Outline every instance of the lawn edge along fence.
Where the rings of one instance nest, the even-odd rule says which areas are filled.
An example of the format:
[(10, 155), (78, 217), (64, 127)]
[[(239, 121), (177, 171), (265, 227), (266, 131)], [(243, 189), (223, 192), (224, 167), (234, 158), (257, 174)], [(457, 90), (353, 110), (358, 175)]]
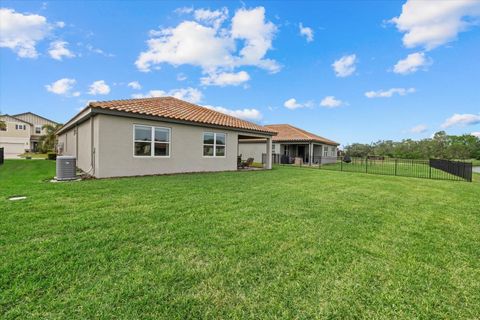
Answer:
[[(327, 159), (331, 162), (326, 164), (321, 161), (315, 161), (311, 166), (320, 169), (350, 172), (358, 172), (370, 174), (388, 175), (397, 176), (423, 178), (429, 179), (463, 181), (472, 182), (473, 172), (473, 164), (470, 162), (457, 161), (442, 159), (409, 159), (391, 158), (375, 156), (364, 157), (338, 157), (333, 162), (331, 156)], [(309, 164), (304, 164), (301, 166), (309, 166)]]

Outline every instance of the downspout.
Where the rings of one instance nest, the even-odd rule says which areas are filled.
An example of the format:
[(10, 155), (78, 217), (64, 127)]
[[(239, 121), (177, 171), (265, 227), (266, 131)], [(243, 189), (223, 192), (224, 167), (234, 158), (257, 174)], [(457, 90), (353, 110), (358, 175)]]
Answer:
[[(94, 157), (95, 157), (94, 138), (94, 127), (93, 120), (94, 116), (90, 117), (90, 124), (91, 144), (91, 148), (90, 152), (91, 154), (91, 159), (90, 168), (85, 172), (86, 174), (94, 176), (95, 172), (95, 161)], [(77, 144), (78, 142), (78, 133), (77, 135)]]
[(90, 117), (91, 141), (91, 162), (92, 174), (94, 177), (95, 173), (95, 156), (94, 137), (94, 122), (93, 122), (95, 115), (92, 115), (91, 119)]
[(77, 160), (78, 162), (78, 125), (76, 125), (74, 129), (75, 141), (75, 157)]

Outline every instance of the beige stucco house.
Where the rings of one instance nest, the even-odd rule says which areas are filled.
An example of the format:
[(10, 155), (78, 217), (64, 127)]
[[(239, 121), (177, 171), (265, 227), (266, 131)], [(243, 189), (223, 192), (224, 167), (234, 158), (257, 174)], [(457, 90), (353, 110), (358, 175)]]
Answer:
[[(238, 150), (239, 141), (243, 139), (261, 139), (267, 153), (271, 154), (272, 137), (276, 134), (274, 130), (171, 97), (151, 98), (92, 102), (57, 131), (58, 139), (58, 150), (60, 154), (75, 156), (77, 160), (77, 167), (89, 175), (99, 178), (193, 172), (220, 171), (237, 170)], [(265, 168), (271, 169), (271, 161), (266, 161)]]
[(58, 123), (38, 115), (31, 112), (24, 113), (13, 115), (0, 115), (0, 120), (5, 122), (6, 125), (4, 129), (0, 129), (0, 147), (4, 147), (4, 153), (7, 158), (13, 158), (28, 151), (33, 152), (37, 151), (39, 140), (42, 135), (46, 134), (46, 130), (42, 127), (47, 124), (54, 126)]
[[(292, 163), (295, 158), (300, 159), (303, 164), (319, 164), (332, 163), (336, 162), (337, 156), (337, 151), (339, 143), (306, 131), (288, 124), (273, 124), (264, 126), (277, 132), (277, 135), (272, 138), (272, 154), (273, 162), (278, 163)], [(242, 158), (254, 158), (255, 162), (266, 162), (266, 153), (265, 144), (258, 140), (241, 140), (239, 146), (239, 152)]]

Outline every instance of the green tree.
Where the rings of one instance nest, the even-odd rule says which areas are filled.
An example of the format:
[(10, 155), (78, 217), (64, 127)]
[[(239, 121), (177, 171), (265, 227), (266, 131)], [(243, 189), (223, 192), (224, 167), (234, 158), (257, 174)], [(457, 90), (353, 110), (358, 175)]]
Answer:
[(480, 159), (480, 138), (467, 134), (458, 136), (452, 135), (447, 135), (445, 131), (440, 131), (434, 134), (433, 138), (418, 140), (407, 139), (397, 142), (390, 140), (381, 140), (371, 144), (354, 143), (345, 147), (346, 154), (355, 157), (365, 157), (368, 155), (373, 155), (399, 158), (416, 159), (441, 158), (446, 159), (469, 159), (473, 158)]
[(55, 126), (48, 124), (47, 124), (42, 127), (46, 130), (46, 134), (41, 136), (39, 140), (40, 147), (40, 151), (44, 153), (48, 152), (52, 152), (55, 150), (56, 142), (57, 142), (55, 133), (61, 126), (60, 124)]
[(347, 155), (354, 157), (365, 157), (370, 154), (372, 154), (373, 149), (371, 145), (365, 144), (355, 143), (345, 147), (345, 151)]
[(6, 125), (5, 121), (1, 120), (0, 121), (0, 130), (5, 130), (6, 129)]

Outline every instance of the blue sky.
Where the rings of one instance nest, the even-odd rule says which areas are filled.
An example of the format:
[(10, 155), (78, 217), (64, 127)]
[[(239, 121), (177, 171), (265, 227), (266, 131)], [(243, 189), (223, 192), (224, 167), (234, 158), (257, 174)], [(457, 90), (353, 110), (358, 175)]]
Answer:
[(173, 95), (263, 124), (288, 123), (346, 144), (354, 142), (370, 142), (382, 139), (425, 138), (442, 129), (452, 134), (470, 133), (480, 134), (480, 1), (413, 1), (271, 2), (156, 2), (152, 1), (20, 2), (2, 1), (0, 21), (0, 112), (11, 114), (32, 111), (61, 122), (66, 121), (90, 100), (108, 100), (147, 96)]

